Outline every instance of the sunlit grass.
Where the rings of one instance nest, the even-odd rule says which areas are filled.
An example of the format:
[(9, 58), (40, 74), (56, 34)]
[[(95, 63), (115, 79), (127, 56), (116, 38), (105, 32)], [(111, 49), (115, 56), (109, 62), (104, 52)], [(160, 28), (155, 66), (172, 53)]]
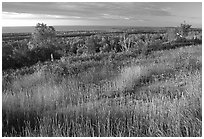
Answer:
[[(188, 136), (202, 136), (202, 92), (201, 88), (202, 82), (201, 65), (201, 45), (168, 51), (156, 52), (146, 58), (136, 59), (132, 59), (131, 65), (129, 64), (122, 68), (110, 68), (110, 65), (106, 65), (102, 68), (91, 68), (78, 74), (78, 76), (72, 76), (68, 75), (64, 77), (46, 73), (42, 70), (29, 75), (25, 75), (12, 81), (12, 88), (3, 92), (2, 97), (3, 119), (3, 136), (55, 136), (59, 137), (64, 136), (75, 136), (79, 137), (102, 136), (108, 137), (112, 136), (133, 137), (150, 137), (169, 136), (173, 137)], [(57, 78), (62, 78), (58, 82)]]

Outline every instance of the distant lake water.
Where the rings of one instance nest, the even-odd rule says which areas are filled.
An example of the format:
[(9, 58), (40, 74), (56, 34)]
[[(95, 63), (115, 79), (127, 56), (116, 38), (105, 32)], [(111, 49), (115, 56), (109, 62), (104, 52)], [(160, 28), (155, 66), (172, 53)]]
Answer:
[[(99, 30), (106, 31), (104, 30), (112, 31), (123, 28), (128, 28), (127, 26), (123, 27), (125, 26), (55, 26), (53, 27), (57, 30), (55, 31), (79, 31), (83, 30), (81, 31), (94, 30)], [(19, 27), (2, 27), (2, 33), (28, 33), (33, 32), (35, 27), (33, 26), (21, 26)]]

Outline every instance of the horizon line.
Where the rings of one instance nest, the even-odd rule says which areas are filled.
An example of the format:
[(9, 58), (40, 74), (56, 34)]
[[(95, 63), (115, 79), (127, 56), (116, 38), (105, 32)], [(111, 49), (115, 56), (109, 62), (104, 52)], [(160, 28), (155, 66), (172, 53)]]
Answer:
[[(48, 26), (71, 26), (69, 27), (73, 26), (71, 27), (76, 26), (77, 27), (78, 26), (82, 26), (80, 27), (85, 26), (89, 26), (87, 27), (94, 26), (98, 26), (113, 27), (156, 27), (154, 28), (159, 27), (180, 27), (178, 26), (144, 26), (130, 25), (49, 25), (45, 24)], [(25, 26), (1, 26), (4, 27), (34, 27), (38, 24), (34, 25), (29, 26), (31, 25)], [(194, 28), (202, 28), (202, 24), (200, 27), (191, 27)]]

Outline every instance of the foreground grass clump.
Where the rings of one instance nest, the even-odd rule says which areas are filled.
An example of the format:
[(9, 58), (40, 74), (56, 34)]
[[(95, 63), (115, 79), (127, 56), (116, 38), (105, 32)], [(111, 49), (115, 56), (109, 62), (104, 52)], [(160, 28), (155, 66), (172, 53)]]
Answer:
[(88, 137), (92, 136), (103, 137), (137, 137), (135, 136), (144, 137), (185, 137), (202, 136), (202, 92), (201, 88), (202, 84), (202, 75), (201, 70), (202, 66), (201, 53), (201, 46), (193, 46), (172, 50), (155, 52), (147, 57), (143, 57), (136, 59), (132, 58), (130, 62), (126, 60), (120, 62), (124, 65), (113, 66), (114, 62), (110, 62), (98, 67), (91, 67), (75, 75), (70, 75), (62, 76), (58, 73), (54, 74), (50, 74), (48, 70), (40, 70), (34, 73), (20, 76), (11, 82), (11, 88), (3, 91), (2, 100), (3, 118), (3, 136), (55, 136)]

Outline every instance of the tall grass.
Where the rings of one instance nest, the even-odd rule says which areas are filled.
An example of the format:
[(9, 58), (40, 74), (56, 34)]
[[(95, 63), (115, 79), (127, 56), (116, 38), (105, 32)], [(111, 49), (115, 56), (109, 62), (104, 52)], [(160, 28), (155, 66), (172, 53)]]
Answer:
[[(202, 114), (201, 65), (201, 57), (200, 46), (194, 46), (181, 49), (153, 53), (149, 58), (143, 58), (139, 60), (132, 60), (132, 65), (122, 68), (114, 68), (111, 70), (107, 64), (106, 68), (96, 69), (92, 68), (81, 73), (77, 76), (66, 76), (59, 80), (53, 80), (61, 77), (56, 75), (45, 73), (45, 71), (41, 70), (30, 75), (24, 75), (12, 81), (12, 88), (4, 91), (2, 95), (3, 123), (3, 136), (65, 136), (88, 137), (92, 136), (103, 137), (134, 137), (161, 137), (177, 137), (186, 136), (184, 137), (202, 136)], [(97, 77), (100, 78), (95, 84)]]

